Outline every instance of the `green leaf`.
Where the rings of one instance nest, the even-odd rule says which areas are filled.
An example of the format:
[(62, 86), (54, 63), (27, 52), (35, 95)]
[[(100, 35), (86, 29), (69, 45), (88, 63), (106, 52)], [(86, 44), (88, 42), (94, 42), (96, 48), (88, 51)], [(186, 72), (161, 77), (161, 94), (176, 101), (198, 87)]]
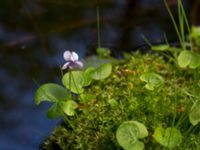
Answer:
[(38, 105), (42, 102), (45, 101), (56, 102), (60, 101), (64, 101), (70, 98), (70, 93), (66, 91), (68, 90), (63, 87), (59, 85), (52, 83), (48, 83), (46, 84), (45, 84), (39, 87), (36, 92), (34, 97), (35, 101), (35, 104)]
[(163, 127), (157, 127), (155, 130), (154, 134), (153, 135), (153, 136), (157, 142), (166, 147), (171, 148), (172, 148), (176, 146), (181, 143), (182, 139), (182, 136), (179, 130), (178, 130), (174, 127), (170, 127), (165, 130)]
[(185, 50), (181, 52), (178, 57), (178, 63), (181, 68), (186, 68), (187, 66), (192, 69), (193, 69), (197, 68), (200, 64), (200, 59), (199, 55), (194, 53), (190, 51)]
[(87, 71), (86, 69), (86, 72), (82, 71), (75, 71), (69, 72), (64, 75), (62, 79), (62, 81), (66, 88), (67, 88), (74, 93), (78, 94), (82, 93), (84, 89), (83, 88), (84, 86), (88, 86), (91, 82), (92, 80), (91, 73), (90, 75), (89, 70)]
[(103, 57), (109, 57), (111, 52), (110, 53), (110, 49), (106, 48), (105, 48), (100, 47), (96, 49), (98, 56)]
[(104, 64), (118, 62), (118, 60), (114, 58), (110, 57), (105, 57), (107, 58), (103, 57), (105, 58), (101, 57), (99, 57), (95, 55), (91, 55), (93, 56), (90, 56), (85, 59), (84, 60), (84, 64), (85, 68), (91, 67), (95, 67), (96, 68)]
[(85, 77), (84, 86), (89, 86), (91, 84), (92, 80), (93, 73), (95, 69), (94, 67), (89, 67), (85, 70), (84, 75)]
[(155, 51), (166, 51), (170, 49), (170, 46), (168, 45), (160, 45), (156, 46), (152, 46), (151, 49)]
[(93, 79), (97, 80), (101, 80), (107, 78), (111, 73), (112, 69), (112, 65), (108, 63), (109, 64), (104, 64), (97, 68), (93, 71), (93, 77), (92, 75)]
[(46, 114), (49, 119), (54, 119), (60, 116), (61, 116), (62, 112), (61, 114), (61, 110), (58, 104), (59, 103), (55, 103), (47, 110)]
[(147, 136), (148, 134), (146, 127), (142, 124), (136, 121), (126, 121), (122, 123), (117, 130), (116, 137), (118, 142), (123, 148), (127, 150), (138, 149), (142, 149), (144, 148), (144, 144), (142, 142), (138, 141), (139, 139)]
[(197, 54), (193, 53), (192, 56), (192, 60), (189, 65), (189, 68), (194, 69), (198, 67), (199, 67), (200, 63), (200, 56)]
[(148, 132), (144, 124), (141, 123), (137, 121), (130, 121), (135, 124), (136, 124), (139, 129), (140, 133), (139, 131), (139, 137), (140, 139), (148, 136)]
[(125, 149), (126, 150), (143, 150), (144, 148), (144, 143), (139, 141), (137, 141), (134, 145)]
[(192, 42), (193, 40), (195, 44), (199, 49), (200, 45), (200, 28), (197, 26), (198, 27), (192, 26), (192, 29), (190, 35), (192, 39)]
[(149, 90), (155, 90), (153, 89), (158, 88), (162, 86), (164, 82), (163, 78), (159, 75), (155, 73), (145, 73), (140, 76), (140, 80), (144, 81), (145, 82), (146, 82), (145, 88)]
[(200, 122), (200, 101), (196, 101), (198, 102), (194, 103), (189, 114), (189, 119), (192, 125), (195, 125)]
[(70, 100), (66, 102), (60, 102), (59, 105), (63, 111), (65, 113), (69, 116), (73, 116), (75, 113), (75, 111), (78, 106), (78, 105), (75, 101), (71, 100)]
[(191, 53), (188, 51), (182, 51), (178, 57), (178, 63), (180, 67), (184, 68), (188, 66), (189, 65), (192, 58), (191, 57)]

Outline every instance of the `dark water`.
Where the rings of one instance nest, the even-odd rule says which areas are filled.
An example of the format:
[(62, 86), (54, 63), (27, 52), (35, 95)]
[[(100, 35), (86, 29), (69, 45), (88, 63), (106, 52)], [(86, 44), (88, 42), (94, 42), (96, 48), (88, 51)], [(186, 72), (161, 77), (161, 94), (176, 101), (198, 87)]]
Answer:
[[(64, 63), (62, 56), (65, 49), (76, 50), (82, 59), (87, 55), (94, 52), (94, 48), (97, 42), (96, 21), (96, 2), (89, 0), (83, 0), (79, 1), (71, 0), (37, 0), (33, 1), (29, 0), (8, 0), (0, 2), (0, 95), (0, 150), (34, 150), (38, 149), (39, 145), (45, 137), (49, 135), (52, 130), (60, 120), (48, 120), (45, 116), (45, 111), (49, 106), (48, 102), (38, 107), (34, 105), (34, 93), (37, 87), (33, 80), (35, 80), (40, 84), (48, 82), (55, 82), (60, 83), (60, 76), (59, 65)], [(135, 0), (99, 0), (101, 20), (101, 40), (102, 44), (107, 46), (116, 51), (128, 51), (135, 50), (135, 47), (142, 45), (144, 41), (141, 35), (145, 35), (148, 39), (154, 43), (162, 43), (164, 38), (163, 33), (165, 32), (169, 40), (176, 40), (175, 32), (162, 1), (163, 0), (143, 0), (139, 1)], [(172, 8), (176, 6), (176, 1), (172, 0), (168, 0)], [(185, 3), (188, 9), (190, 5)]]

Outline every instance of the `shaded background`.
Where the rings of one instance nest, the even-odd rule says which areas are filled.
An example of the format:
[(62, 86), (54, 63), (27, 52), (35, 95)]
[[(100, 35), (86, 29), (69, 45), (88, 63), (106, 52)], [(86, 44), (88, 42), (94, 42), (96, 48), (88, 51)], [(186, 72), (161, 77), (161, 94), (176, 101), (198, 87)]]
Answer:
[[(55, 82), (60, 83), (60, 76), (59, 65), (64, 64), (63, 56), (63, 52), (67, 49), (76, 51), (82, 58), (94, 53), (97, 44), (96, 17), (96, 7), (100, 6), (101, 38), (102, 45), (108, 47), (116, 53), (127, 51), (133, 51), (137, 48), (145, 44), (142, 35), (149, 39), (152, 43), (164, 43), (164, 33), (166, 33), (168, 40), (175, 43), (177, 38), (172, 24), (164, 5), (163, 0), (99, 0), (98, 2), (90, 0), (8, 0), (0, 2), (0, 150), (34, 150), (38, 149), (41, 142), (48, 136), (55, 126), (59, 123), (60, 119), (54, 120), (48, 120), (45, 116), (45, 112), (49, 105), (47, 102), (37, 107), (34, 103), (34, 93), (37, 88), (34, 79), (40, 84), (48, 82)], [(200, 5), (198, 0), (184, 0), (184, 5), (190, 21), (194, 24), (198, 25), (199, 21), (198, 11)], [(173, 11), (175, 16), (177, 16), (176, 8), (177, 0), (168, 0), (168, 3)]]

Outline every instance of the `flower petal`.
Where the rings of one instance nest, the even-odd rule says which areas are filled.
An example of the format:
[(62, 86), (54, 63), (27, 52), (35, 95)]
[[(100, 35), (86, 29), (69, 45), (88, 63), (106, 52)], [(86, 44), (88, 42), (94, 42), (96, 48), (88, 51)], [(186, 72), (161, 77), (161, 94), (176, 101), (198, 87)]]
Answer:
[(71, 61), (78, 61), (79, 57), (77, 53), (73, 51), (71, 54)]
[(70, 63), (71, 62), (69, 62), (65, 63), (62, 67), (62, 70), (67, 69)]
[(72, 56), (72, 53), (71, 52), (67, 50), (67, 51), (64, 52), (63, 56), (66, 61), (70, 61)]
[(82, 68), (84, 66), (82, 62), (81, 61), (77, 61), (75, 62), (79, 68)]

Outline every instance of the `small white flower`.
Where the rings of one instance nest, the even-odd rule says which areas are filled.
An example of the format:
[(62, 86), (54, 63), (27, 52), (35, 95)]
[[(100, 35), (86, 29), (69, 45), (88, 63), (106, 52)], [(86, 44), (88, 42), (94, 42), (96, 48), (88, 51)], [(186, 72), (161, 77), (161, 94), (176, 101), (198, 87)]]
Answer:
[(67, 61), (62, 67), (63, 70), (69, 68), (69, 69), (73, 69), (82, 68), (83, 67), (83, 63), (77, 59), (79, 59), (79, 58), (78, 54), (76, 52), (72, 51), (73, 52), (69, 51), (65, 51), (63, 55), (64, 59)]

